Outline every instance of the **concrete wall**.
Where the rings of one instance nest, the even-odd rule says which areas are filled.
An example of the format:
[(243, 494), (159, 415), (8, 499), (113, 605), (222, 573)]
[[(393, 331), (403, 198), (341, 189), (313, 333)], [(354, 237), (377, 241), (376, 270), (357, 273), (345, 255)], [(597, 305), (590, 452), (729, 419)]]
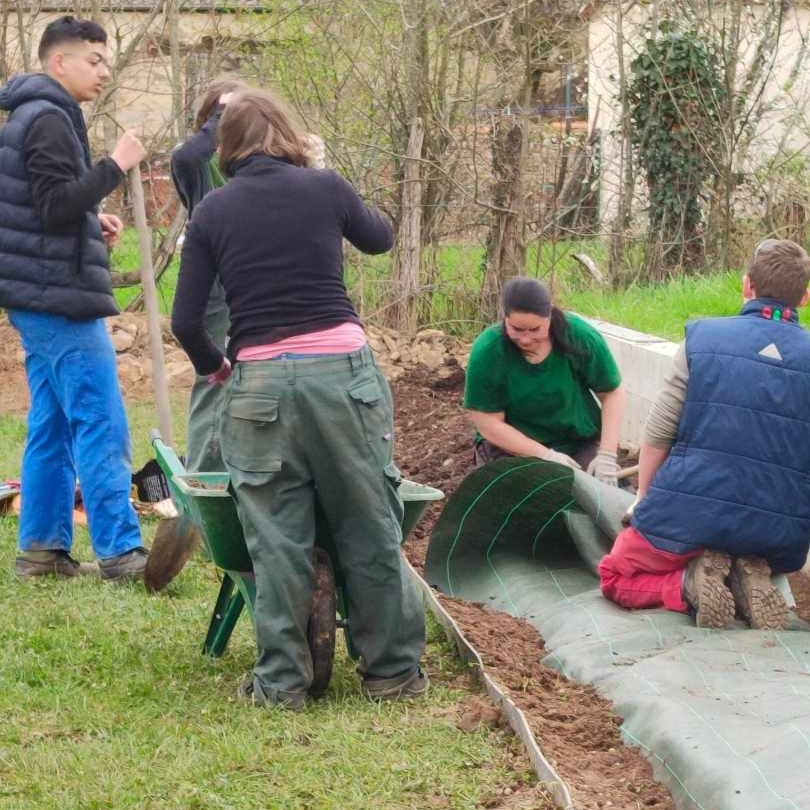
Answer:
[(597, 328), (605, 338), (620, 368), (627, 393), (627, 401), (620, 439), (623, 446), (639, 446), (647, 415), (671, 366), (673, 356), (678, 348), (677, 344), (652, 335), (645, 334), (606, 322), (588, 318), (587, 320)]

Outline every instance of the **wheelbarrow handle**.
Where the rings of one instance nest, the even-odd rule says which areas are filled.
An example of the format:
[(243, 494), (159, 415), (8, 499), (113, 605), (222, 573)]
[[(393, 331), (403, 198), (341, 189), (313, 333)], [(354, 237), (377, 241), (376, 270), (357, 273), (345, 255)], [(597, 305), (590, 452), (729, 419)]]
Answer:
[(152, 428), (149, 433), (149, 437), (150, 443), (154, 444), (157, 441), (163, 441), (161, 431), (157, 428)]

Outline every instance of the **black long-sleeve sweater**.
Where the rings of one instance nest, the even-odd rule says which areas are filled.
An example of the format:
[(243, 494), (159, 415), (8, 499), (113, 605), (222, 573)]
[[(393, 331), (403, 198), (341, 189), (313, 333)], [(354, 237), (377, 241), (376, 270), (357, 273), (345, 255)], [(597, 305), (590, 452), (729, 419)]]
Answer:
[(343, 282), (343, 237), (364, 253), (384, 253), (393, 245), (393, 231), (387, 220), (377, 211), (367, 208), (349, 183), (333, 171), (301, 168), (264, 154), (255, 154), (235, 164), (233, 178), (223, 187), (210, 192), (197, 207), (187, 230), (172, 316), (172, 329), (200, 375), (211, 374), (220, 368), (224, 355), (209, 339), (202, 324), (208, 293), (216, 276), (225, 288), (231, 321), (228, 355), (233, 360), (242, 347), (267, 344), (289, 337), (325, 329), (346, 322), (360, 323)]
[(171, 155), (171, 167), (172, 179), (182, 203), (191, 217), (196, 206), (212, 188), (209, 176), (208, 164), (217, 149), (217, 128), (225, 105), (218, 105), (200, 129), (188, 137), (182, 144), (175, 148)]
[(47, 230), (57, 232), (74, 229), (82, 223), (86, 212), (93, 209), (118, 186), (125, 175), (112, 158), (102, 158), (89, 170), (77, 161), (74, 135), (64, 117), (57, 112), (45, 112), (31, 126), (25, 138), (25, 162), (30, 180), (33, 201)]
[[(180, 199), (190, 218), (198, 203), (213, 189), (209, 163), (216, 152), (218, 124), (225, 107), (220, 104), (215, 109), (204, 125), (173, 150), (170, 163), (172, 179)], [(226, 306), (225, 294), (221, 284), (217, 280), (212, 286), (206, 310), (209, 316), (221, 312)]]

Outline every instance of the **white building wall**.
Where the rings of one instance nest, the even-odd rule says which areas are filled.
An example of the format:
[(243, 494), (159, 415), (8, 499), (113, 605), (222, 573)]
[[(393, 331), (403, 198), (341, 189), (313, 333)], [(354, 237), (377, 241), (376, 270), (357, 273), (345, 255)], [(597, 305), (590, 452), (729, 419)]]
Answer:
[[(791, 4), (784, 16), (782, 37), (774, 63), (774, 68), (763, 97), (765, 112), (754, 124), (754, 134), (747, 161), (742, 161), (737, 170), (749, 174), (777, 153), (810, 158), (810, 72), (806, 68), (805, 50), (810, 32), (810, 8), (805, 4)], [(603, 224), (608, 225), (616, 214), (621, 174), (621, 148), (618, 133), (620, 126), (618, 20), (617, 3), (601, 3), (592, 14), (589, 24), (589, 87), (588, 96), (589, 132), (597, 128), (601, 131), (602, 167), (600, 186), (600, 209)], [(643, 29), (649, 22), (652, 4), (625, 4), (623, 23), (625, 70), (630, 78), (630, 65), (649, 34)], [(754, 57), (765, 8), (761, 3), (747, 3), (744, 14), (745, 46), (740, 68), (741, 74)], [(635, 211), (644, 210), (643, 184), (639, 178)]]

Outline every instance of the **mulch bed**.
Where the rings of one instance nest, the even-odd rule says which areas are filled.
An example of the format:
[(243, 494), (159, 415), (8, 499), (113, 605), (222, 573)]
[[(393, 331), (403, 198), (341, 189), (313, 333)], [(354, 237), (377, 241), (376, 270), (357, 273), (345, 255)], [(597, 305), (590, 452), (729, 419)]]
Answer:
[[(598, 696), (593, 688), (574, 683), (540, 662), (544, 654), (544, 642), (533, 625), (509, 615), (495, 612), (482, 605), (440, 596), (442, 602), (481, 655), (487, 668), (525, 714), (544, 753), (570, 787), (576, 807), (586, 810), (609, 807), (621, 810), (674, 807), (669, 792), (653, 779), (651, 766), (638, 750), (624, 746), (619, 731), (620, 719), (608, 701)], [(460, 408), (464, 377), (461, 369), (444, 380), (418, 367), (393, 385), (396, 410), (398, 464), (407, 477), (440, 488), (449, 496), (472, 468), (471, 429)], [(442, 506), (434, 505), (406, 541), (406, 552), (412, 564), (421, 572), (430, 533)]]

